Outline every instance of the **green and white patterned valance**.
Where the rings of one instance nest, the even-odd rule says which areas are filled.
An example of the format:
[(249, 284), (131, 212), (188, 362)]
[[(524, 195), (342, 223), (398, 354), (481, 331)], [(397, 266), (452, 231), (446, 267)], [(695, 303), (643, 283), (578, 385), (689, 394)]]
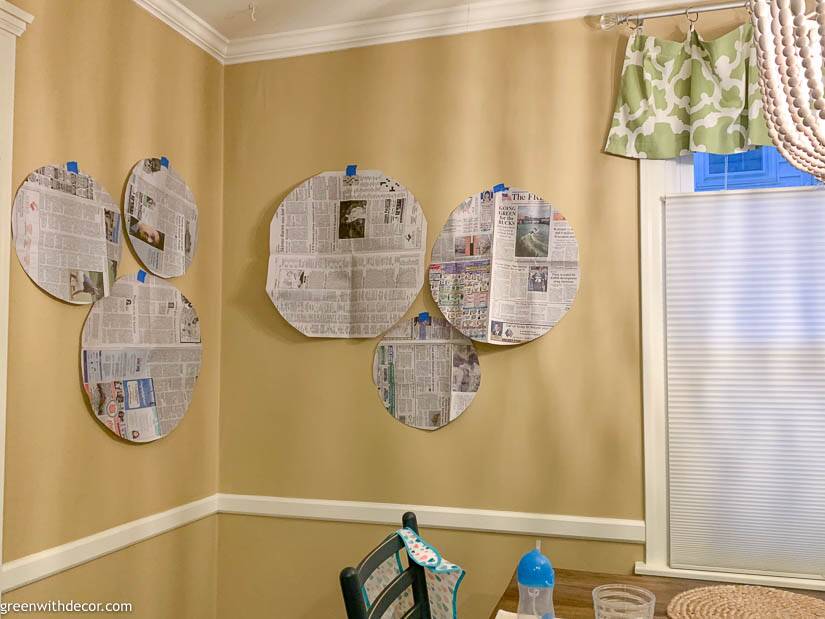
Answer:
[(758, 145), (770, 145), (771, 141), (763, 117), (752, 25), (747, 23), (713, 41), (705, 41), (691, 28), (684, 42), (663, 40), (636, 32), (628, 42), (617, 103), (606, 147), (608, 153), (636, 158), (667, 159), (680, 156), (692, 151), (725, 154), (741, 152)]

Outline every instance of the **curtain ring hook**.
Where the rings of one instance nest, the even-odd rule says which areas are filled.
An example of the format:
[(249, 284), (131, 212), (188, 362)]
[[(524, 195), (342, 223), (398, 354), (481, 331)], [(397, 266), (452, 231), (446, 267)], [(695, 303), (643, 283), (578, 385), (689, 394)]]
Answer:
[(628, 19), (628, 23), (631, 29), (635, 32), (641, 32), (643, 28), (644, 22), (645, 21), (638, 16)]
[(695, 23), (699, 20), (699, 15), (698, 11), (693, 10), (693, 18), (691, 18), (691, 8), (687, 7), (685, 10), (685, 16), (689, 24), (688, 30), (691, 35), (695, 32)]

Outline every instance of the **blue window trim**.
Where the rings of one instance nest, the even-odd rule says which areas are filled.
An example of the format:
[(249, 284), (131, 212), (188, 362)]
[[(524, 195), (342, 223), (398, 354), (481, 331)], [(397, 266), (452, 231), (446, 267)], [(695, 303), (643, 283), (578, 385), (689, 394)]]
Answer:
[[(740, 159), (734, 163), (743, 165), (730, 167), (745, 167), (745, 153), (721, 156), (704, 153), (694, 153), (694, 191), (709, 191), (803, 186), (817, 185), (818, 181), (812, 176), (797, 169), (784, 159), (775, 147), (760, 147), (754, 151), (761, 153), (761, 164), (758, 169), (722, 172), (711, 171), (711, 167), (718, 168), (719, 157), (731, 162), (736, 158)], [(753, 160), (752, 154), (747, 162), (752, 164)]]

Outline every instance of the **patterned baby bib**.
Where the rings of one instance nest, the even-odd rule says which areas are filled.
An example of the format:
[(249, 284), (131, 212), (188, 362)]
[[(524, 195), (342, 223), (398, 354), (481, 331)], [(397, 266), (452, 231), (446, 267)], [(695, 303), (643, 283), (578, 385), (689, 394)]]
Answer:
[[(431, 615), (432, 619), (457, 619), (456, 597), (458, 588), (465, 574), (462, 568), (442, 558), (436, 549), (423, 540), (410, 529), (403, 528), (396, 531), (403, 542), (409, 559), (425, 568)], [(366, 581), (363, 592), (368, 607), (372, 604), (380, 593), (404, 569), (398, 552), (379, 566)], [(413, 605), (413, 598), (409, 587), (388, 610), (382, 619), (400, 619)]]

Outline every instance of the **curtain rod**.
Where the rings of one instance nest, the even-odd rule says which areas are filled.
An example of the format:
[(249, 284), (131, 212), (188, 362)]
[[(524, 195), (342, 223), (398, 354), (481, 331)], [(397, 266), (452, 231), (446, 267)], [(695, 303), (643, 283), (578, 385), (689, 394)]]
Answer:
[(599, 19), (599, 25), (602, 30), (609, 30), (619, 25), (634, 21), (639, 23), (647, 19), (651, 19), (674, 16), (694, 14), (716, 11), (743, 8), (747, 7), (750, 3), (746, 0), (715, 4), (703, 5), (678, 9), (668, 9), (646, 13), (608, 14), (601, 15)]

